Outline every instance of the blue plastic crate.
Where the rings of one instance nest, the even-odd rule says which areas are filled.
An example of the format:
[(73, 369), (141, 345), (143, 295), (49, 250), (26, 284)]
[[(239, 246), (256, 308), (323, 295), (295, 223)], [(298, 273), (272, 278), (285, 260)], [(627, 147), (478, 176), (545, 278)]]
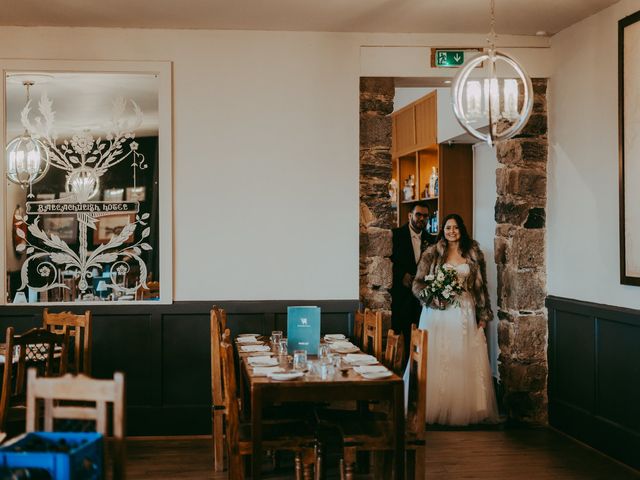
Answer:
[[(103, 478), (103, 438), (101, 434), (95, 433), (37, 432), (24, 434), (0, 447), (0, 477), (18, 469), (40, 469), (40, 473), (46, 470), (52, 479), (59, 480), (97, 480)], [(65, 444), (68, 451), (55, 451)]]

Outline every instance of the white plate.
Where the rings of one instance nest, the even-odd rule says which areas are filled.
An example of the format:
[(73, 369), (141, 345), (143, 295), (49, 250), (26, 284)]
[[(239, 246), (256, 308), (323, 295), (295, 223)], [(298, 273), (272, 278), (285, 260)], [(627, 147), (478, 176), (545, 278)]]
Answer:
[(327, 342), (345, 341), (346, 339), (345, 335), (341, 334), (326, 334), (323, 339)]
[(353, 355), (348, 355), (343, 359), (352, 365), (375, 365), (379, 363), (375, 356), (365, 354), (357, 354)]
[(381, 365), (364, 365), (362, 366), (358, 366), (354, 367), (354, 371), (355, 371), (360, 374), (368, 374), (385, 372), (389, 371), (385, 366)]
[(246, 345), (249, 344), (264, 344), (264, 341), (257, 340), (255, 337), (238, 337), (237, 339), (237, 343)]
[(250, 357), (247, 362), (252, 366), (274, 366), (279, 364), (279, 360), (275, 357), (263, 356), (256, 357)]
[(238, 334), (237, 337), (256, 337), (260, 336), (260, 334), (250, 333), (240, 333), (242, 334)]
[(242, 346), (240, 347), (240, 351), (245, 352), (264, 352), (269, 351), (271, 350), (269, 346), (265, 345), (245, 345), (247, 346)]
[(382, 372), (362, 373), (360, 374), (363, 378), (368, 379), (381, 379), (389, 377), (393, 375), (393, 373), (392, 372), (387, 370), (386, 372)]
[(337, 353), (344, 354), (354, 353), (359, 351), (359, 348), (355, 346), (351, 347), (336, 347), (332, 348), (332, 351)]
[(291, 380), (303, 377), (304, 373), (300, 371), (295, 371), (297, 372), (291, 372), (279, 373), (275, 372), (268, 374), (268, 377), (274, 380), (284, 381), (287, 380)]

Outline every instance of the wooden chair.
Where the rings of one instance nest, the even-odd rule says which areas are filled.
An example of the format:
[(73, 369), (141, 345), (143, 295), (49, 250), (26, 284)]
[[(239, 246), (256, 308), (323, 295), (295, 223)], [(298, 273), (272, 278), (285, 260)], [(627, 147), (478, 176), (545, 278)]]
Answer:
[[(56, 333), (62, 333), (65, 327), (66, 327), (70, 337), (73, 338), (73, 359), (69, 359), (69, 371), (73, 373), (82, 373), (91, 376), (92, 327), (92, 316), (89, 310), (82, 314), (77, 315), (70, 312), (50, 313), (46, 307), (43, 312), (43, 328)], [(68, 352), (71, 354), (71, 347)]]
[(379, 359), (382, 358), (382, 312), (373, 312), (367, 309), (364, 311), (364, 323), (363, 340), (361, 349), (366, 353), (374, 356)]
[(224, 443), (223, 416), (225, 407), (222, 377), (222, 371), (220, 351), (220, 345), (222, 333), (226, 330), (226, 312), (218, 307), (214, 305), (210, 313), (211, 360), (211, 384), (212, 406), (212, 436), (213, 446), (214, 468), (215, 472), (220, 472), (224, 470)]
[[(295, 455), (295, 479), (300, 480), (312, 480), (315, 461), (315, 437), (309, 425), (296, 420), (290, 422), (264, 423), (263, 428), (263, 448), (267, 450), (280, 450), (293, 451)], [(228, 479), (233, 480), (241, 480), (245, 478), (242, 457), (251, 455), (252, 448), (250, 424), (240, 424), (238, 402), (234, 395), (224, 395), (225, 413), (226, 441), (228, 465)], [(229, 341), (228, 329), (224, 336), (220, 348), (222, 364), (224, 392), (236, 392), (236, 378), (233, 349)]]
[[(417, 329), (413, 326), (411, 338), (409, 357), (409, 396), (406, 426), (405, 444), (408, 459), (407, 472), (407, 478), (421, 480), (425, 479), (424, 460), (426, 401), (428, 331)], [(377, 412), (368, 419), (354, 416), (351, 421), (342, 421), (340, 426), (343, 435), (344, 449), (344, 455), (341, 464), (341, 478), (348, 480), (353, 479), (357, 451), (371, 451), (376, 452), (389, 450), (392, 440), (389, 433), (391, 430), (388, 419), (379, 417)]]
[(388, 368), (398, 374), (401, 374), (403, 364), (404, 352), (404, 341), (402, 333), (396, 334), (393, 329), (389, 329), (388, 332), (385, 353), (382, 363)]
[[(73, 419), (95, 422), (95, 431), (104, 435), (108, 435), (108, 403), (113, 404), (113, 437), (112, 441), (113, 479), (125, 480), (125, 390), (124, 375), (117, 371), (112, 380), (93, 379), (81, 374), (76, 376), (70, 374), (56, 378), (38, 378), (35, 369), (28, 369), (26, 431), (31, 432), (41, 429), (38, 424), (38, 400), (44, 400), (44, 431), (54, 431), (54, 419)], [(72, 406), (61, 402), (74, 402)]]
[(354, 322), (353, 343), (360, 348), (362, 348), (363, 341), (364, 321), (366, 309), (363, 311), (359, 310), (355, 312), (354, 317)]
[(55, 334), (44, 329), (33, 329), (21, 335), (14, 335), (14, 327), (8, 327), (6, 333), (6, 341), (4, 347), (4, 366), (2, 392), (0, 399), (0, 431), (6, 431), (8, 421), (23, 420), (25, 412), (25, 378), (27, 366), (31, 365), (36, 366), (42, 371), (45, 376), (62, 375), (67, 372), (67, 363), (68, 333), (65, 328), (63, 334)]

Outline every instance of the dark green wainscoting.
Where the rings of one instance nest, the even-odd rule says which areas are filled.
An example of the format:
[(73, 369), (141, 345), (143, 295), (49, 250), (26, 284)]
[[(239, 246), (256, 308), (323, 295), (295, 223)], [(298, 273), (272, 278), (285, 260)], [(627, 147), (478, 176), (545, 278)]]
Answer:
[(549, 421), (552, 426), (635, 468), (640, 470), (640, 311), (548, 296), (547, 305), (549, 312)]
[[(208, 434), (211, 428), (210, 405), (211, 396), (209, 313), (214, 302), (228, 311), (228, 325), (234, 335), (245, 332), (268, 334), (273, 330), (286, 330), (286, 311), (288, 305), (315, 305), (322, 308), (322, 332), (351, 333), (353, 312), (358, 308), (358, 300), (288, 301), (270, 301), (176, 302), (170, 305), (113, 305), (63, 308), (79, 313), (89, 308), (93, 315), (93, 377), (110, 378), (116, 370), (124, 372), (126, 380), (127, 435), (175, 435)], [(0, 311), (0, 335), (3, 341), (6, 328), (13, 325), (18, 333), (42, 324), (42, 307), (30, 306), (1, 306)], [(62, 311), (63, 307), (49, 307), (52, 312)]]

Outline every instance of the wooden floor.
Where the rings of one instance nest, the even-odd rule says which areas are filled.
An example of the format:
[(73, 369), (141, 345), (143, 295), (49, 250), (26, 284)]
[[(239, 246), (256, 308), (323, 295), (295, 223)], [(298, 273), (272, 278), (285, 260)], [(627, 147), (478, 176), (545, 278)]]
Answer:
[[(614, 480), (640, 479), (640, 473), (628, 469), (600, 454), (552, 430), (543, 428), (495, 431), (429, 431), (427, 437), (426, 471), (428, 480), (479, 479), (511, 479), (538, 480), (591, 479)], [(128, 465), (127, 474), (129, 479), (227, 479), (226, 473), (213, 474), (212, 459), (209, 438), (183, 439), (158, 440), (132, 439), (127, 446)], [(287, 473), (276, 475), (267, 475), (268, 479), (291, 479), (294, 475)]]

